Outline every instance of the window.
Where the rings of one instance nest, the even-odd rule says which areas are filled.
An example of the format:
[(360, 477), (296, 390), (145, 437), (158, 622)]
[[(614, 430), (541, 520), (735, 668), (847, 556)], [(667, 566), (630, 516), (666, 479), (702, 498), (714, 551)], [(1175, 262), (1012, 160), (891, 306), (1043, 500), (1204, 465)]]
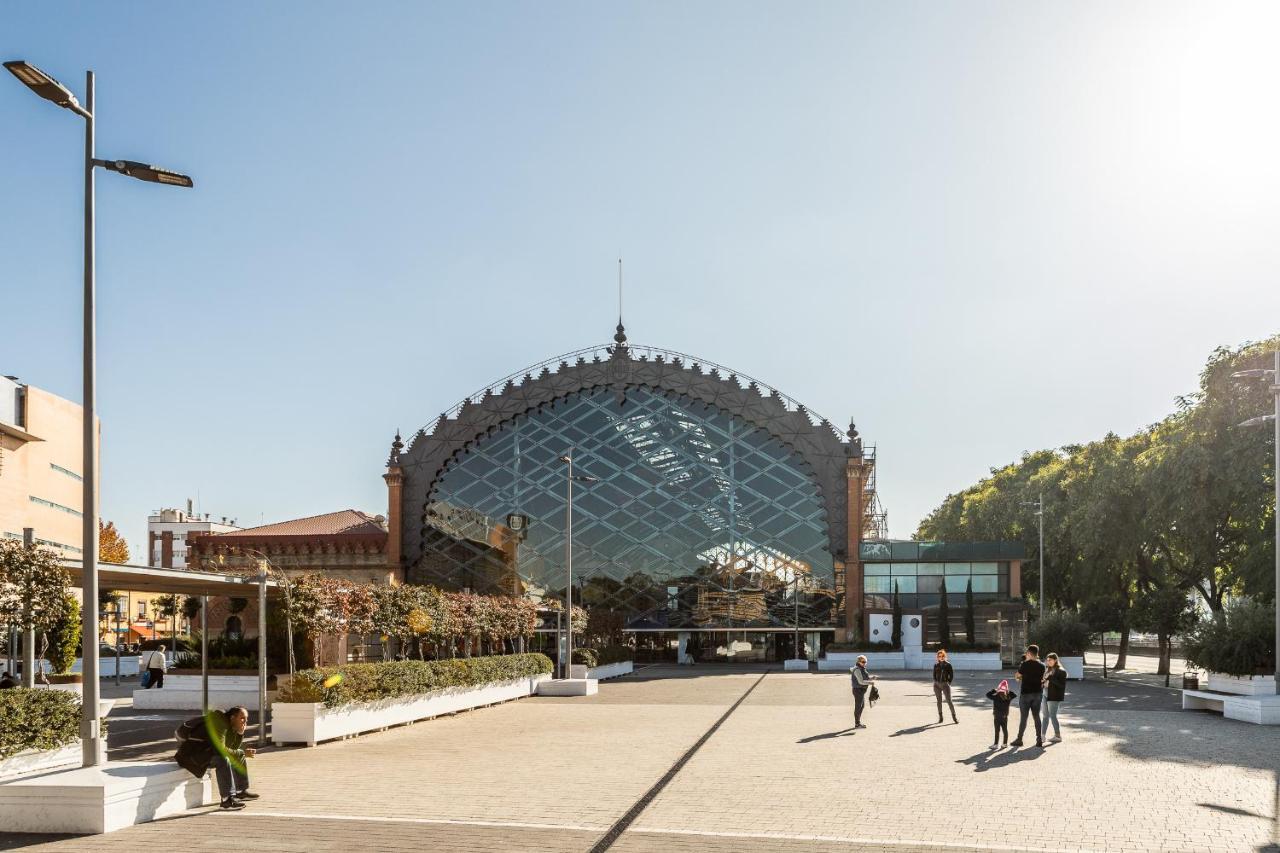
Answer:
[(864, 592), (869, 593), (874, 593), (887, 594), (892, 592), (892, 579), (889, 577), (869, 577), (864, 577)]
[(993, 575), (998, 574), (1001, 565), (1005, 565), (1005, 570), (1007, 573), (1007, 564), (1000, 564), (993, 562), (975, 563), (971, 564), (973, 575)]
[(890, 574), (890, 565), (886, 564), (868, 564), (864, 566), (864, 576), (883, 576)]
[(914, 563), (896, 563), (892, 565), (892, 574), (896, 576), (910, 576), (914, 577), (918, 572), (918, 566)]
[(892, 583), (896, 586), (899, 593), (902, 594), (910, 593), (914, 594), (917, 590), (917, 578), (914, 576), (896, 576), (892, 578)]
[(970, 575), (970, 563), (952, 563), (950, 562), (945, 564), (945, 575)]
[(83, 479), (81, 476), (70, 470), (51, 462), (50, 465), (51, 469), (63, 474), (77, 481), (82, 481)]
[(66, 506), (34, 496), (29, 496), (29, 500), (34, 503), (64, 512), (79, 517), (83, 517), (81, 512)]
[(145, 619), (147, 612), (147, 603), (145, 600), (137, 602), (137, 617), (140, 619)]
[(970, 580), (970, 576), (951, 575), (945, 576), (945, 583), (946, 591), (950, 593), (964, 593)]
[(994, 575), (976, 575), (972, 577), (974, 593), (996, 593), (999, 591), (998, 586), (998, 576)]

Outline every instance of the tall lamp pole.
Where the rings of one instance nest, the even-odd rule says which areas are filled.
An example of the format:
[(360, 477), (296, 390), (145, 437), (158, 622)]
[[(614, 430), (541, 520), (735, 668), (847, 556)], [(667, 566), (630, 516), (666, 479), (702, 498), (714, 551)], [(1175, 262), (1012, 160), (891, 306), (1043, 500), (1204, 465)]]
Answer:
[(1280, 349), (1274, 353), (1274, 367), (1270, 369), (1256, 369), (1234, 372), (1231, 377), (1239, 379), (1250, 378), (1262, 378), (1270, 381), (1274, 399), (1274, 413), (1245, 420), (1240, 426), (1260, 426), (1269, 423), (1273, 425), (1275, 438), (1274, 453), (1274, 472), (1273, 477), (1276, 492), (1275, 527), (1275, 583), (1275, 621), (1277, 645), (1275, 651), (1275, 678), (1278, 692), (1280, 689)]
[(566, 556), (566, 593), (565, 624), (566, 640), (565, 644), (566, 654), (563, 676), (567, 678), (572, 676), (572, 657), (573, 649), (572, 626), (573, 589), (572, 566), (573, 486), (575, 481), (588, 484), (598, 482), (597, 478), (584, 475), (574, 475), (573, 464), (574, 447), (570, 447), (568, 453), (559, 457), (559, 461), (566, 465), (567, 477), (566, 526), (565, 542)]
[[(88, 606), (98, 601), (98, 534), (96, 413), (95, 286), (95, 244), (94, 167), (100, 167), (145, 181), (190, 188), (194, 184), (190, 177), (135, 161), (105, 161), (95, 159), (94, 72), (86, 71), (85, 105), (81, 106), (74, 94), (54, 78), (22, 59), (3, 62), (4, 67), (37, 95), (85, 119), (84, 186), (84, 260), (83, 348), (82, 575), (82, 601)], [(87, 767), (100, 765), (100, 733), (98, 713), (100, 693), (98, 677), (99, 646), (92, 620), (82, 620), (83, 690), (80, 732), (82, 743), (82, 764)]]

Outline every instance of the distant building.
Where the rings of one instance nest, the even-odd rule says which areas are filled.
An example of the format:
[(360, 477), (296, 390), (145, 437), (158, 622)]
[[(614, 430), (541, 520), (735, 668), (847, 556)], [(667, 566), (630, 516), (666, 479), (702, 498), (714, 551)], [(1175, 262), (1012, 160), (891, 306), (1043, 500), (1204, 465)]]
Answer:
[(208, 514), (199, 515), (192, 512), (192, 502), (188, 499), (186, 510), (165, 508), (148, 517), (148, 544), (147, 565), (158, 567), (175, 567), (182, 568), (187, 566), (187, 540), (192, 533), (212, 533), (217, 534), (241, 531), (233, 519), (229, 521), (224, 515), (220, 520), (212, 520)]
[(82, 555), (83, 496), (82, 447), (83, 411), (81, 406), (9, 376), (0, 377), (0, 538), (22, 539), (24, 528), (33, 528), (37, 543), (59, 550), (66, 558), (78, 558)]

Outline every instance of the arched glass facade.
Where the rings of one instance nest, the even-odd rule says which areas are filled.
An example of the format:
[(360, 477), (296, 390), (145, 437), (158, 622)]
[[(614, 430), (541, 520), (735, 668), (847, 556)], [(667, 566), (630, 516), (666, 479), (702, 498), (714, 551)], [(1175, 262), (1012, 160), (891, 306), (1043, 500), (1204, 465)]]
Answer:
[(837, 626), (835, 578), (823, 504), (816, 484), (796, 454), (766, 432), (737, 417), (701, 403), (631, 387), (623, 396), (612, 390), (584, 391), (516, 417), (453, 460), (435, 484), (426, 507), (418, 507), (423, 534), (421, 557), (410, 569), (410, 580), (442, 586), (563, 600), (565, 583), (565, 520), (567, 467), (558, 458), (574, 448), (575, 473), (598, 479), (574, 485), (573, 559), (575, 604), (617, 611), (629, 631), (761, 629), (825, 630)]

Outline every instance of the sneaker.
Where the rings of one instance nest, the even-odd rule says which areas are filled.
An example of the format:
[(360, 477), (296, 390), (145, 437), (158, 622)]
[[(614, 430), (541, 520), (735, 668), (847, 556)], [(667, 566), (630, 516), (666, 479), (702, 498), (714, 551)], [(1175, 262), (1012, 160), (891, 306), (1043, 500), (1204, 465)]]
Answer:
[(246, 804), (232, 797), (228, 797), (220, 802), (220, 810), (241, 810), (246, 808)]
[(1037, 740), (1036, 743), (1036, 747), (1039, 748), (1043, 749), (1045, 745), (1043, 741), (1041, 740)]
[(1025, 744), (1023, 742), (1020, 738), (1012, 741), (1011, 745), (1015, 747), (1021, 747)]
[(954, 717), (953, 718), (953, 724), (958, 724), (958, 718)]
[(987, 748), (990, 750), (995, 750), (999, 749), (999, 744), (997, 743), (993, 743)]
[(260, 794), (253, 793), (246, 790), (237, 793), (233, 795), (235, 799), (243, 801), (255, 800), (260, 798)]
[(865, 729), (866, 725), (861, 723), (857, 723), (854, 728), (857, 729)]
[(1059, 735), (1055, 735), (1049, 739), (1049, 743), (1058, 743), (1062, 741), (1062, 737)]

